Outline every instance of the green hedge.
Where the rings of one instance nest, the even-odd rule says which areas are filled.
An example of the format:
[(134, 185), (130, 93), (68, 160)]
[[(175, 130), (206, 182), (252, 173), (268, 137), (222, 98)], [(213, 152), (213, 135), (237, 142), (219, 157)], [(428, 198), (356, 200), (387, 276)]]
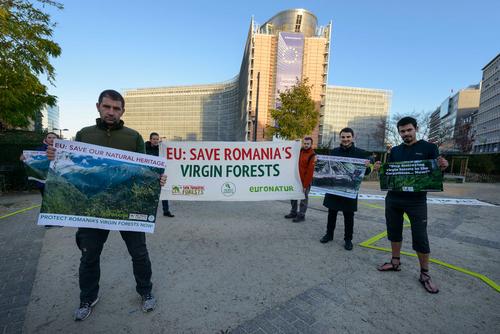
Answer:
[(460, 162), (459, 158), (463, 159), (468, 158), (468, 163), (467, 167), (469, 172), (473, 173), (489, 175), (500, 175), (500, 153), (496, 154), (480, 154), (458, 155), (446, 155), (445, 157), (449, 162), (451, 167), (452, 158), (455, 157), (454, 171), (449, 170), (448, 168), (447, 172), (454, 173), (460, 173)]
[(500, 175), (500, 154), (482, 154), (480, 155), (470, 155), (469, 158), (468, 168), (469, 168), (471, 172), (476, 173), (486, 174), (493, 175)]
[(5, 182), (4, 186), (6, 190), (23, 190), (32, 188), (33, 184), (27, 182), (27, 180), (23, 163), (19, 159), (19, 158), (23, 150), (31, 150), (41, 146), (46, 133), (33, 132), (18, 130), (9, 130), (0, 132), (0, 166), (11, 167), (15, 169), (11, 172), (1, 172), (5, 179), (1, 182)]

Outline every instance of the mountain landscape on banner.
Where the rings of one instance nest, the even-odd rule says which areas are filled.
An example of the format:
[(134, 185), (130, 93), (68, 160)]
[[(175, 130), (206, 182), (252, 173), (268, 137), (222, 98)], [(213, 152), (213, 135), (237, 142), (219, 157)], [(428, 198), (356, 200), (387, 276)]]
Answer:
[(155, 217), (158, 204), (160, 190), (159, 177), (163, 172), (163, 168), (152, 167), (103, 158), (97, 158), (90, 156), (77, 155), (65, 152), (59, 155), (53, 167), (49, 170), (41, 212), (115, 219), (129, 219), (130, 213)]
[(26, 173), (28, 178), (37, 180), (42, 181), (46, 179), (48, 170), (49, 169), (50, 161), (48, 160), (46, 155), (33, 155), (26, 159), (25, 161)]

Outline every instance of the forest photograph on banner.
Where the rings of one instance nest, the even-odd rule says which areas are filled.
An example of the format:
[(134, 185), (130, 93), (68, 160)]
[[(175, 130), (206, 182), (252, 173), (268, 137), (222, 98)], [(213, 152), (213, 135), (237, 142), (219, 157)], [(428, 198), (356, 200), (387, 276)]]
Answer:
[(363, 159), (345, 157), (321, 155), (317, 155), (317, 160), (313, 177), (313, 186), (322, 188), (327, 193), (349, 198), (356, 198), (366, 170), (366, 165), (367, 160)]
[(408, 192), (419, 192), (423, 191), (432, 192), (438, 192), (443, 191), (443, 174), (438, 165), (437, 160), (433, 159), (434, 160), (420, 160), (410, 161), (390, 162), (382, 163), (379, 174), (381, 190)]

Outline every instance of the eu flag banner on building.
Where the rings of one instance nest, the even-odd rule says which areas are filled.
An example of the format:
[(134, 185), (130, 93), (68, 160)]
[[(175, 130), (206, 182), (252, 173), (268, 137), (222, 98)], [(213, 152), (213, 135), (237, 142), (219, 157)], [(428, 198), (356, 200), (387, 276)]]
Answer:
[(196, 201), (253, 201), (276, 200), (303, 199), (304, 195), (298, 168), (298, 161), (301, 144), (297, 141), (281, 141), (277, 142), (162, 142), (160, 146), (160, 157), (167, 158), (166, 166), (167, 184), (162, 188), (161, 199)]
[(45, 183), (50, 162), (48, 159), (45, 151), (28, 151), (24, 150), (23, 153), (24, 158), (23, 162), (25, 165), (25, 169), (29, 180), (34, 180), (43, 183)]
[(443, 191), (443, 175), (437, 164), (437, 160), (420, 160), (412, 161), (390, 162), (382, 164), (379, 174), (380, 178), (380, 186), (381, 190), (385, 190), (407, 192), (422, 192), (420, 191), (436, 192)]
[(354, 199), (357, 197), (361, 183), (363, 179), (366, 169), (365, 164), (367, 160), (363, 159), (344, 157), (335, 156), (317, 155), (317, 160), (313, 177), (313, 186), (322, 188), (327, 193)]
[(154, 156), (72, 141), (55, 140), (54, 145), (56, 152), (55, 160), (51, 162), (46, 181), (43, 199), (37, 225), (51, 225), (94, 228), (110, 230), (153, 232), (154, 230), (160, 191), (160, 177), (164, 172), (165, 160)]

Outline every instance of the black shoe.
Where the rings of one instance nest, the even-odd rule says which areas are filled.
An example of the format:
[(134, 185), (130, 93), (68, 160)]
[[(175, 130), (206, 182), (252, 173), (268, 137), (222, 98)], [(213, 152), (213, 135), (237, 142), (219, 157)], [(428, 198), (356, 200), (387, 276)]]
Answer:
[(351, 241), (352, 240), (345, 240), (345, 244), (344, 247), (345, 249), (350, 251), (351, 250), (353, 249), (353, 245)]
[(328, 242), (333, 240), (333, 236), (329, 236), (328, 234), (325, 234), (320, 240), (321, 243), (328, 243)]
[(300, 222), (305, 221), (305, 216), (298, 216), (291, 221), (295, 223), (296, 223)]
[(297, 214), (295, 213), (290, 213), (286, 215), (285, 214), (284, 218), (289, 219), (296, 218), (297, 216)]
[(175, 215), (174, 215), (169, 211), (165, 212), (162, 214), (167, 217), (175, 217)]

